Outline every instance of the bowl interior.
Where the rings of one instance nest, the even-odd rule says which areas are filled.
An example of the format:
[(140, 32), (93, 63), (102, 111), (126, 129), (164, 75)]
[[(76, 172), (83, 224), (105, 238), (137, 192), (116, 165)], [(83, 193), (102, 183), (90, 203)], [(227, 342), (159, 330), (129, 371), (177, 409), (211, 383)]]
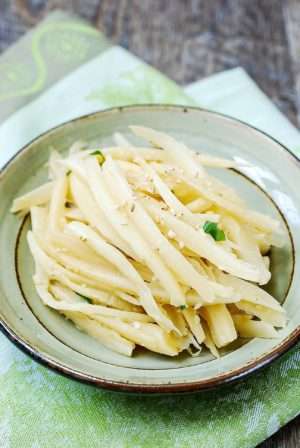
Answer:
[[(299, 325), (300, 319), (297, 294), (298, 276), (297, 254), (300, 214), (297, 198), (300, 184), (298, 163), (280, 145), (252, 128), (222, 116), (202, 110), (152, 106), (127, 108), (98, 113), (61, 126), (36, 140), (23, 151), (3, 170), (0, 181), (0, 251), (2, 259), (0, 277), (0, 317), (18, 337), (51, 362), (92, 382), (105, 382), (112, 387), (117, 383), (130, 385), (134, 388), (141, 386), (157, 387), (199, 384), (203, 385), (237, 376), (244, 370), (250, 370), (285, 347)], [(233, 158), (243, 166), (239, 173), (233, 170), (218, 170), (214, 172), (220, 179), (237, 189), (250, 207), (275, 217), (281, 221), (284, 232), (284, 247), (271, 252), (272, 281), (266, 287), (287, 309), (289, 320), (287, 327), (279, 332), (278, 340), (253, 339), (249, 342), (241, 340), (224, 350), (221, 359), (215, 361), (205, 349), (199, 357), (192, 358), (185, 353), (173, 359), (151, 353), (142, 349), (136, 350), (132, 359), (113, 353), (85, 334), (76, 329), (74, 325), (52, 310), (43, 305), (35, 292), (32, 281), (33, 264), (26, 241), (26, 233), (30, 225), (29, 218), (21, 220), (9, 213), (10, 203), (15, 196), (27, 191), (45, 181), (47, 174), (46, 164), (51, 146), (63, 152), (75, 141), (80, 139), (92, 144), (106, 144), (112, 142), (112, 134), (117, 131), (124, 133), (134, 142), (139, 142), (129, 134), (129, 124), (141, 124), (168, 132), (197, 150), (215, 155)]]

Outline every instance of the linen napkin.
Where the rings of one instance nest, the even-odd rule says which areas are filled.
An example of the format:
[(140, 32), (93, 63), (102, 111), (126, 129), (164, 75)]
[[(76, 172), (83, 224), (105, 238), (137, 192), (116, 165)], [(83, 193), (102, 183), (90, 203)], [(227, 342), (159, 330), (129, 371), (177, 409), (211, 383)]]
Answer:
[[(133, 396), (102, 391), (59, 376), (34, 362), (14, 347), (4, 336), (0, 334), (0, 446), (4, 448), (76, 448), (88, 446), (92, 448), (170, 448), (243, 448), (254, 447), (300, 413), (300, 351), (298, 346), (267, 368), (243, 381), (219, 390), (185, 396)], [(98, 32), (78, 19), (57, 11), (0, 57), (0, 120), (0, 167), (22, 146), (42, 132), (66, 120), (107, 107), (137, 103), (197, 104), (242, 119), (269, 133), (300, 155), (300, 134), (275, 107), (241, 68), (218, 74), (193, 84), (183, 89), (120, 47), (113, 46)]]

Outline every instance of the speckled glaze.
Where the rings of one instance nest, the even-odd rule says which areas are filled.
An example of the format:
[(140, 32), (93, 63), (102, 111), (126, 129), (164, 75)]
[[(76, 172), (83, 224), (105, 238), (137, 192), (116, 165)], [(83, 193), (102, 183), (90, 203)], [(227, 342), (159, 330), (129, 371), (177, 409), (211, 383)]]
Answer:
[[(156, 393), (197, 391), (212, 388), (235, 380), (257, 370), (282, 354), (300, 338), (300, 311), (298, 295), (300, 280), (297, 252), (300, 242), (300, 207), (297, 194), (300, 190), (299, 162), (287, 149), (265, 134), (245, 124), (222, 115), (201, 109), (161, 105), (163, 106), (135, 106), (112, 109), (80, 118), (53, 129), (30, 143), (5, 166), (0, 175), (0, 249), (1, 259), (0, 282), (0, 325), (4, 333), (22, 349), (38, 361), (67, 376), (101, 387), (124, 391)], [(221, 359), (215, 360), (204, 350), (198, 358), (192, 358), (185, 354), (173, 359), (138, 349), (130, 359), (112, 352), (80, 331), (57, 313), (43, 305), (35, 292), (32, 281), (33, 265), (25, 237), (30, 224), (28, 217), (22, 221), (8, 212), (14, 197), (42, 183), (46, 178), (46, 164), (51, 146), (62, 152), (78, 139), (93, 143), (104, 144), (110, 143), (113, 132), (119, 131), (130, 136), (128, 129), (129, 124), (139, 124), (165, 131), (184, 141), (194, 149), (216, 155), (233, 158), (243, 166), (239, 172), (232, 170), (218, 171), (218, 176), (237, 189), (251, 207), (269, 214), (281, 220), (284, 231), (284, 247), (272, 251), (271, 259), (272, 279), (267, 288), (286, 308), (289, 319), (287, 327), (279, 331), (279, 338), (275, 340), (255, 339), (249, 342), (239, 341), (223, 351)]]

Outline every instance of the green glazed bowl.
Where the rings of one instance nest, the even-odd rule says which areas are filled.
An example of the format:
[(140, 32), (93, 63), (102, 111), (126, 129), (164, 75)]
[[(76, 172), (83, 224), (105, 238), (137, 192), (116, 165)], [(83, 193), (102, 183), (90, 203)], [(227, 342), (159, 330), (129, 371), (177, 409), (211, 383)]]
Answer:
[[(146, 105), (112, 109), (76, 119), (47, 132), (22, 149), (2, 170), (0, 176), (0, 325), (3, 332), (20, 348), (38, 361), (60, 373), (96, 386), (122, 391), (162, 393), (194, 391), (208, 389), (241, 378), (274, 360), (296, 343), (300, 334), (300, 270), (297, 251), (300, 247), (300, 178), (299, 161), (286, 149), (272, 138), (241, 122), (219, 114), (197, 108), (185, 108), (178, 106), (150, 106)], [(139, 349), (131, 359), (112, 352), (79, 330), (71, 323), (55, 312), (42, 304), (34, 289), (32, 280), (33, 262), (25, 238), (30, 223), (28, 218), (21, 220), (9, 212), (12, 201), (15, 197), (41, 184), (46, 178), (46, 164), (51, 146), (63, 152), (75, 141), (80, 139), (92, 143), (104, 144), (111, 143), (111, 135), (118, 130), (131, 138), (128, 127), (132, 124), (143, 125), (167, 132), (184, 141), (191, 147), (210, 154), (235, 159), (242, 167), (239, 172), (232, 170), (219, 170), (218, 175), (229, 184), (236, 188), (252, 208), (269, 214), (280, 220), (284, 229), (284, 248), (272, 250), (271, 259), (272, 280), (266, 288), (284, 305), (289, 320), (286, 328), (280, 330), (278, 339), (258, 339), (239, 341), (223, 351), (221, 359), (214, 359), (204, 350), (199, 357), (192, 358), (186, 354), (171, 359)]]

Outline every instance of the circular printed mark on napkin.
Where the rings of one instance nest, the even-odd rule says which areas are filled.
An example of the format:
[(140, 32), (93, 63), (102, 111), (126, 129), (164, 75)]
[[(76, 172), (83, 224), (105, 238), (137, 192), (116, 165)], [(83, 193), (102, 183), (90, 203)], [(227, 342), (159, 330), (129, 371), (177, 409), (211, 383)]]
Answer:
[(124, 105), (135, 104), (162, 103), (177, 104), (191, 104), (191, 101), (175, 83), (171, 81), (154, 69), (142, 63), (140, 66), (131, 71), (123, 73), (116, 79), (102, 86), (101, 88), (92, 90), (85, 98), (89, 101), (99, 101), (111, 107)]
[(100, 36), (98, 31), (88, 26), (79, 23), (69, 22), (56, 23), (46, 24), (33, 33), (31, 43), (31, 58), (22, 64), (18, 64), (11, 66), (5, 62), (0, 65), (0, 74), (1, 78), (0, 93), (0, 101), (4, 101), (15, 97), (31, 95), (39, 91), (45, 86), (48, 75), (48, 70), (47, 55), (52, 66), (55, 61), (53, 56), (68, 66), (72, 62), (80, 63), (87, 55), (89, 50), (93, 45), (94, 41), (86, 38), (87, 36), (95, 38), (99, 40)]

